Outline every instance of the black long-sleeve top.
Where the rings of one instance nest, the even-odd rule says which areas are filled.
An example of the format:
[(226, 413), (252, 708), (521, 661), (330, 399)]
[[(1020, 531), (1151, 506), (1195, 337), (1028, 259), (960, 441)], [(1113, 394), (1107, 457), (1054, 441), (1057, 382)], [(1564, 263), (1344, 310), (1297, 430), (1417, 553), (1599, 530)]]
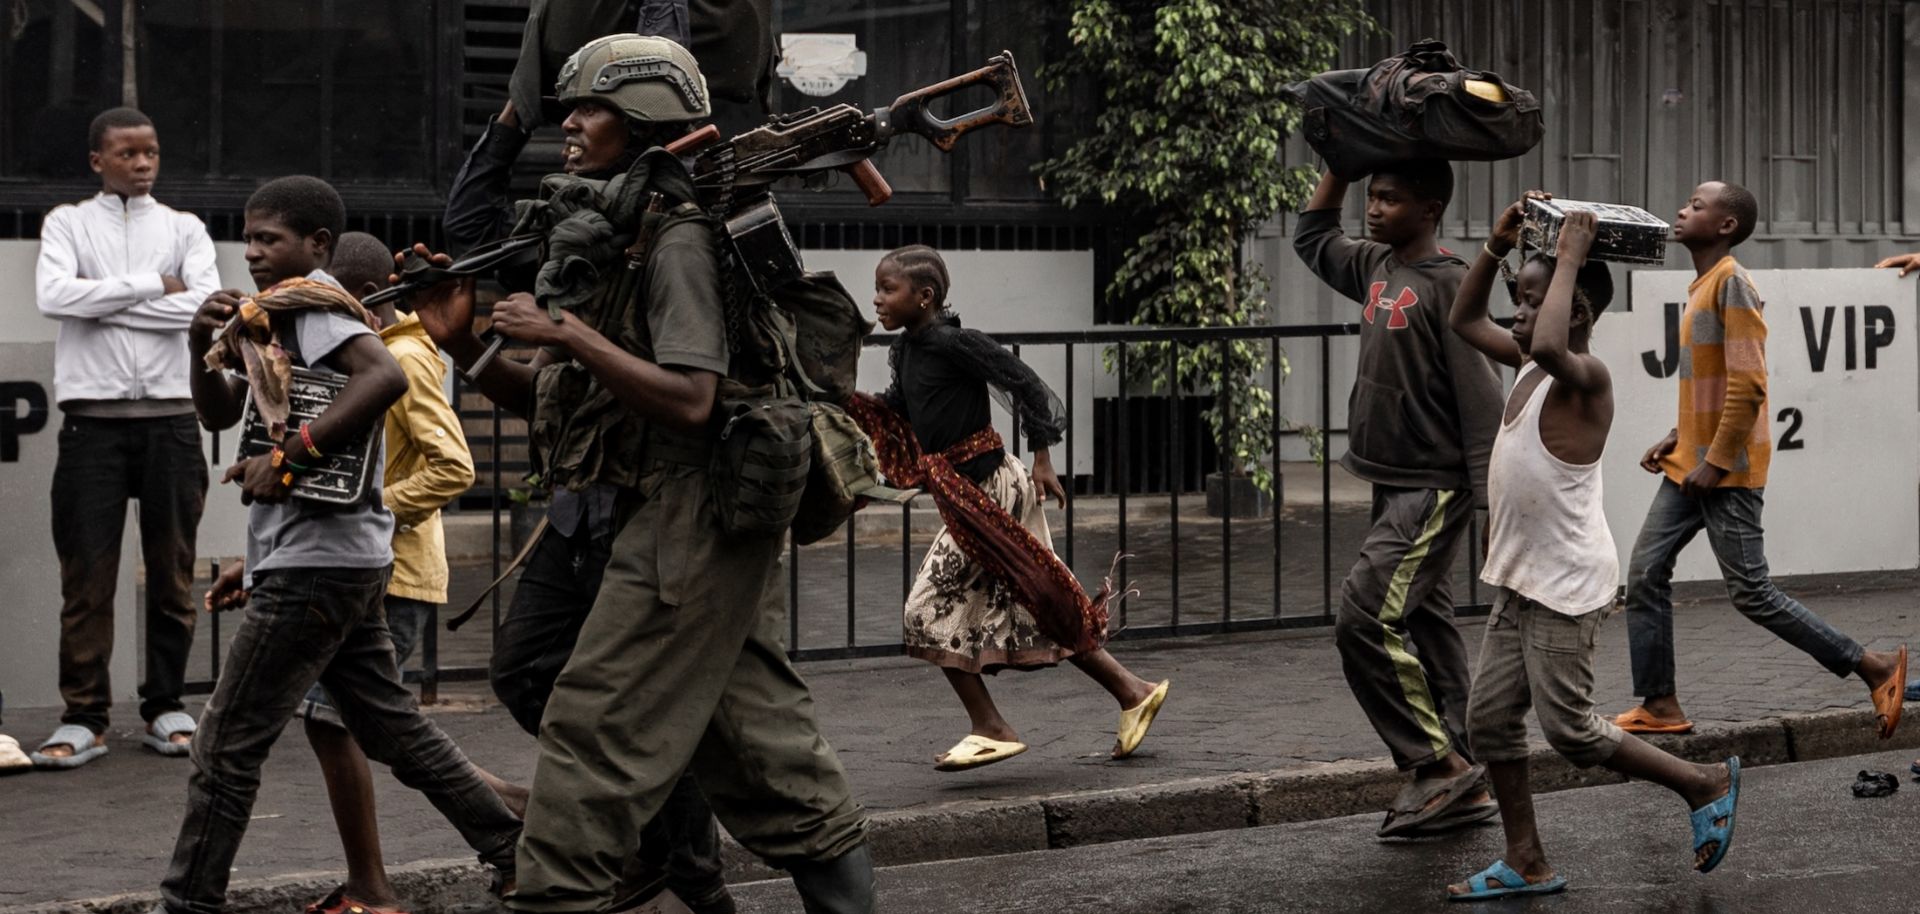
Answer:
[[(893, 382), (882, 396), (887, 405), (907, 418), (924, 453), (935, 453), (949, 448), (992, 422), (991, 403), (996, 396), (1016, 415), (1019, 433), (1025, 434), (1031, 449), (1049, 448), (1063, 439), (1065, 412), (1061, 402), (1031, 368), (983, 332), (961, 328), (958, 318), (948, 313), (917, 332), (904, 334), (894, 342), (888, 355)], [(1005, 450), (996, 450), (955, 466), (975, 482), (984, 483), (1004, 462)]]
[(512, 165), (529, 141), (530, 133), (500, 123), (497, 118), (490, 118), (487, 128), (468, 155), (457, 174), (449, 192), (443, 216), (443, 227), (450, 254), (457, 259), (478, 246), (504, 238), (511, 229), (514, 215), (510, 187)]

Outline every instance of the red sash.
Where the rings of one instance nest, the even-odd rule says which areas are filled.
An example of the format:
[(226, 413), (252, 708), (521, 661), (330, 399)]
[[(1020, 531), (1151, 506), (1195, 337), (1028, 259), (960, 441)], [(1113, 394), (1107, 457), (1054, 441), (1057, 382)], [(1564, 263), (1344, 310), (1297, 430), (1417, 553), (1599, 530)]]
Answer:
[(1098, 593), (1090, 597), (1058, 556), (954, 465), (1003, 447), (1002, 438), (989, 424), (943, 452), (923, 454), (908, 422), (877, 397), (859, 392), (846, 403), (847, 411), (874, 441), (881, 469), (892, 486), (920, 488), (931, 493), (947, 530), (963, 554), (1009, 584), (1018, 603), (1028, 609), (1043, 635), (1078, 654), (1100, 648), (1108, 637), (1109, 603), (1115, 595), (1111, 580), (1106, 580)]

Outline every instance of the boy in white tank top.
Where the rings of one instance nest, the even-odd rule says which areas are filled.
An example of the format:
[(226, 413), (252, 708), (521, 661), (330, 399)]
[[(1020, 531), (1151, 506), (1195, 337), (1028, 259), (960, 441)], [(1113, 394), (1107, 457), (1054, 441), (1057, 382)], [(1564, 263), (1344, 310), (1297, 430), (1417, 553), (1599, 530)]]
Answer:
[(1453, 901), (1561, 891), (1567, 883), (1548, 863), (1536, 829), (1529, 787), (1525, 713), (1532, 706), (1551, 746), (1579, 768), (1597, 765), (1667, 787), (1685, 799), (1691, 814), (1696, 869), (1704, 873), (1719, 865), (1731, 843), (1739, 784), (1739, 758), (1717, 766), (1684, 762), (1625, 732), (1593, 712), (1593, 657), (1597, 632), (1610, 613), (1619, 579), (1618, 556), (1602, 510), (1600, 460), (1614, 412), (1610, 373), (1587, 348), (1593, 322), (1612, 298), (1612, 280), (1604, 264), (1585, 260), (1596, 230), (1592, 213), (1571, 213), (1560, 234), (1556, 258), (1537, 254), (1522, 267), (1515, 286), (1516, 315), (1510, 332), (1488, 318), (1488, 294), (1507, 253), (1517, 245), (1525, 201), (1507, 208), (1461, 286), (1449, 319), (1454, 332), (1494, 361), (1520, 370), (1495, 443), (1489, 471), (1490, 543), (1482, 580), (1499, 588), (1481, 648), (1468, 710), (1469, 739), (1474, 756), (1487, 764), (1507, 840), (1506, 857), (1447, 891)]

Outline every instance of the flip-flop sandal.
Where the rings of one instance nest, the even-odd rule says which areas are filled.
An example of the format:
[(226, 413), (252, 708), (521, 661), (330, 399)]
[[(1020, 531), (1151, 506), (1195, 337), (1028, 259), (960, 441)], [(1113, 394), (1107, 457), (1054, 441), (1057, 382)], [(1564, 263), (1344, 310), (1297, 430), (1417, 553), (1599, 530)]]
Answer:
[(1474, 901), (1521, 895), (1540, 895), (1557, 893), (1565, 890), (1568, 883), (1563, 876), (1556, 875), (1543, 883), (1528, 883), (1521, 875), (1502, 860), (1498, 860), (1486, 869), (1470, 877), (1466, 884), (1471, 891), (1463, 894), (1446, 893), (1449, 901)]
[(357, 900), (345, 893), (345, 885), (337, 887), (321, 900), (308, 905), (305, 909), (305, 914), (407, 914), (404, 908), (391, 908), (376, 906)]
[[(77, 768), (108, 752), (104, 739), (84, 726), (75, 724), (63, 724), (31, 754), (30, 759), (36, 768), (51, 770), (64, 770)], [(74, 750), (71, 756), (59, 757), (45, 755), (43, 750), (56, 745), (66, 745)]]
[(1906, 645), (1902, 645), (1898, 651), (1896, 673), (1872, 692), (1872, 701), (1880, 724), (1879, 736), (1883, 741), (1893, 736), (1900, 722), (1905, 698), (1904, 690), (1908, 664), (1908, 651)]
[[(1696, 865), (1696, 870), (1703, 874), (1709, 873), (1721, 863), (1729, 849), (1733, 839), (1736, 811), (1740, 781), (1740, 760), (1736, 755), (1725, 760), (1729, 773), (1729, 791), (1718, 799), (1689, 813), (1693, 836), (1692, 845), (1696, 859), (1701, 848), (1710, 843), (1716, 843), (1715, 849), (1706, 861)], [(1716, 824), (1721, 818), (1725, 820), (1724, 824)]]
[(1007, 742), (970, 734), (939, 757), (936, 761), (935, 770), (946, 772), (967, 770), (1002, 761), (1025, 752), (1030, 747), (1020, 742)]
[[(1484, 789), (1485, 767), (1476, 764), (1455, 777), (1423, 781), (1416, 780), (1405, 786), (1396, 798), (1376, 836), (1382, 838), (1400, 837), (1430, 829), (1433, 822), (1458, 810), (1461, 800)], [(1436, 797), (1442, 800), (1435, 804)]]
[(1616, 716), (1612, 722), (1625, 732), (1637, 734), (1690, 734), (1696, 726), (1689, 720), (1671, 721), (1660, 718), (1647, 711), (1644, 706), (1637, 706)]
[(34, 763), (21, 748), (15, 738), (0, 733), (0, 775), (17, 774), (32, 770)]
[(191, 743), (177, 743), (172, 740), (173, 735), (184, 733), (190, 735), (196, 732), (197, 726), (192, 717), (181, 711), (172, 711), (161, 714), (152, 721), (142, 738), (143, 746), (163, 756), (176, 757), (189, 755)]
[(1164, 703), (1170, 688), (1170, 680), (1163, 680), (1141, 704), (1121, 711), (1116, 742), (1111, 754), (1112, 759), (1122, 759), (1131, 755), (1145, 739), (1158, 711)]

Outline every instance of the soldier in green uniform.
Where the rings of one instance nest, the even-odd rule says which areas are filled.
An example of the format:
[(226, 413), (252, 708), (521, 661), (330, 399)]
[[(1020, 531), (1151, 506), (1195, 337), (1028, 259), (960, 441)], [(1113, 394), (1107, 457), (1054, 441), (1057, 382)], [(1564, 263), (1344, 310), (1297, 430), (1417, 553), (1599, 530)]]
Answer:
[(487, 397), (530, 418), (530, 454), (542, 483), (578, 491), (608, 483), (618, 490), (619, 529), (595, 604), (548, 701), (540, 731), (540, 751), (509, 907), (527, 912), (604, 911), (643, 825), (659, 811), (683, 770), (692, 772), (727, 830), (744, 846), (791, 873), (808, 912), (871, 912), (873, 904), (866, 812), (852, 799), (843, 769), (815, 723), (809, 689), (785, 656), (785, 537), (724, 534), (710, 494), (711, 413), (730, 358), (713, 222), (700, 212), (683, 164), (660, 148), (710, 113), (705, 83), (692, 56), (669, 39), (614, 34), (582, 46), (561, 70), (557, 94), (572, 110), (564, 126), (566, 174), (543, 180), (541, 200), (522, 204), (518, 231), (544, 230), (547, 240), (533, 295), (518, 293), (495, 305), (492, 325), (512, 339), (542, 347), (531, 365), (495, 359), (473, 370), (485, 347), (473, 331), (472, 281), (444, 283), (418, 299), (421, 323)]

